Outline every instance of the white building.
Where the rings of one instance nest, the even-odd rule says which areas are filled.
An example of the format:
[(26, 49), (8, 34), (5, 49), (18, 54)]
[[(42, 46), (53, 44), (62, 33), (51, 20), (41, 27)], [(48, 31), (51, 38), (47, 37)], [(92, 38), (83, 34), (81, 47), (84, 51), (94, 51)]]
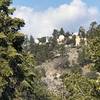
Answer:
[(38, 44), (39, 44), (39, 40), (37, 39), (35, 39), (35, 43)]
[(65, 38), (65, 36), (64, 35), (60, 35), (58, 39), (57, 40), (58, 44), (62, 44), (64, 42)]
[(85, 45), (87, 45), (87, 38), (84, 38)]
[(72, 36), (69, 36), (69, 39), (72, 39)]
[(74, 45), (79, 46), (80, 46), (81, 39), (77, 34), (76, 36), (76, 40), (75, 38), (76, 44)]

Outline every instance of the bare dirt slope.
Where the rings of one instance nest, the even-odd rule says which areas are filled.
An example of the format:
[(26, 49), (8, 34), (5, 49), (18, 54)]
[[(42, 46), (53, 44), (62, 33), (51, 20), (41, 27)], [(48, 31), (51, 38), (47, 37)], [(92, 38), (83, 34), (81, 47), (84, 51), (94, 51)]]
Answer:
[(60, 77), (62, 75), (63, 71), (59, 66), (62, 64), (65, 59), (63, 59), (60, 57), (61, 58), (57, 58), (49, 62), (46, 62), (41, 65), (42, 66), (37, 66), (43, 68), (44, 68), (46, 73), (45, 72), (45, 77), (42, 77), (42, 81), (45, 82), (49, 90), (53, 92), (58, 94), (62, 92), (61, 91), (65, 90), (64, 89), (63, 83)]
[(74, 64), (78, 64), (78, 58), (79, 54), (78, 53), (78, 49), (74, 48), (70, 48), (68, 54), (68, 61), (70, 62), (70, 66), (73, 66)]
[(42, 77), (42, 80), (47, 86), (50, 91), (55, 93), (58, 94), (63, 95), (65, 91), (65, 95), (66, 94), (65, 89), (65, 87), (63, 83), (61, 78), (60, 77), (65, 71), (63, 67), (64, 67), (64, 66), (68, 61), (69, 59), (69, 63), (72, 67), (74, 61), (74, 64), (77, 63), (78, 54), (77, 49), (73, 48), (71, 49), (69, 49), (68, 56), (55, 58), (54, 59), (50, 61), (46, 61), (46, 62), (39, 66), (36, 67), (39, 68), (43, 68), (45, 71), (45, 77)]

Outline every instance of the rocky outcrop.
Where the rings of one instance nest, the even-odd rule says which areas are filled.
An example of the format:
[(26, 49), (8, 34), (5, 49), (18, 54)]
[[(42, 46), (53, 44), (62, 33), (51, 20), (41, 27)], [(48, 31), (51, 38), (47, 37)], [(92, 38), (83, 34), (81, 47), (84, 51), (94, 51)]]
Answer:
[[(60, 77), (66, 70), (65, 71), (65, 66), (68, 66), (65, 64), (69, 62), (70, 67), (71, 66), (76, 63), (77, 65), (78, 53), (76, 48), (70, 48), (68, 51), (67, 49), (66, 47), (66, 51), (67, 51), (69, 52), (68, 53), (66, 52), (65, 56), (62, 57), (62, 56), (52, 59), (54, 60), (48, 61), (47, 61), (41, 65), (37, 66), (37, 68), (43, 68), (45, 71), (45, 75), (46, 76), (42, 77), (42, 80), (46, 85), (49, 91), (50, 91), (58, 95), (62, 95), (67, 94), (67, 90), (66, 92), (65, 87), (63, 83), (61, 78)], [(68, 68), (67, 71), (69, 71)]]

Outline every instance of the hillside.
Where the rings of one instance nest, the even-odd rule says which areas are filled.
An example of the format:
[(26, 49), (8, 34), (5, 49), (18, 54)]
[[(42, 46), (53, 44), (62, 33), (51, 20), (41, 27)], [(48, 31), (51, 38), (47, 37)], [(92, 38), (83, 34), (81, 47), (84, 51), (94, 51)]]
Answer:
[[(65, 50), (70, 52), (67, 53), (66, 51), (66, 55), (63, 57), (59, 56), (61, 57), (55, 58), (52, 60), (47, 61), (41, 65), (37, 66), (36, 68), (44, 69), (45, 71), (45, 77), (42, 77), (42, 81), (47, 85), (48, 89), (49, 90), (57, 95), (65, 95), (63, 94), (67, 95), (67, 92), (65, 90), (65, 85), (63, 83), (61, 78), (60, 78), (66, 71), (69, 72), (70, 72), (70, 68), (68, 67), (67, 69), (66, 63), (69, 62), (70, 66), (73, 66), (74, 64), (78, 64), (77, 60), (78, 58), (78, 54), (77, 50), (79, 49), (73, 48), (65, 48), (70, 50)], [(64, 100), (64, 99), (62, 96), (63, 100)]]
[[(82, 26), (80, 26), (79, 31), (75, 33), (71, 31), (65, 31), (62, 27), (59, 29), (59, 23), (57, 23), (58, 28), (54, 24), (57, 21), (61, 23), (59, 17), (64, 18), (62, 26), (68, 28), (65, 23), (65, 17), (63, 17), (65, 13), (60, 15), (59, 11), (61, 12), (67, 7), (71, 15), (74, 9), (70, 10), (70, 6), (73, 8), (79, 6), (84, 11), (89, 12), (93, 15), (96, 10), (90, 9), (86, 11), (87, 6), (80, 0), (74, 0), (69, 6), (65, 4), (64, 6), (60, 6), (55, 10), (51, 8), (44, 11), (39, 11), (38, 14), (30, 8), (27, 11), (27, 7), (23, 7), (16, 13), (20, 12), (19, 16), (22, 16), (20, 10), (31, 12), (29, 13), (25, 13), (25, 17), (28, 21), (28, 18), (33, 21), (29, 23), (29, 26), (25, 24), (24, 20), (16, 17), (18, 17), (13, 14), (16, 9), (12, 5), (12, 0), (0, 0), (0, 100), (100, 100), (100, 24), (97, 24), (97, 22), (92, 22), (87, 30)], [(35, 28), (35, 33), (29, 33), (33, 35), (26, 35), (21, 31), (22, 27), (26, 32), (25, 27), (28, 27), (27, 33), (31, 30), (29, 28), (30, 24), (33, 31), (35, 26), (37, 26), (36, 19), (40, 19), (41, 16), (41, 20), (39, 26)], [(53, 29), (53, 24), (57, 28), (52, 31), (54, 32), (46, 34), (50, 31), (49, 23), (52, 29)], [(31, 19), (30, 17), (32, 12), (36, 13), (35, 14), (35, 19), (33, 14)], [(74, 27), (72, 28), (76, 27), (77, 21), (73, 22)], [(44, 34), (47, 36), (42, 37), (38, 34)], [(74, 21), (68, 20), (68, 25)], [(46, 29), (46, 32), (40, 33), (45, 29)], [(21, 7), (15, 5), (17, 9)], [(51, 22), (52, 17), (55, 19)], [(38, 30), (42, 30), (41, 31), (37, 34)], [(48, 24), (47, 27), (43, 24)], [(45, 16), (47, 13), (48, 17)], [(43, 30), (42, 26), (45, 27)], [(82, 17), (82, 22), (84, 21)], [(38, 35), (38, 37), (34, 36)], [(47, 12), (50, 11), (50, 13)], [(77, 17), (74, 18), (77, 19)], [(50, 16), (53, 15), (55, 16)]]

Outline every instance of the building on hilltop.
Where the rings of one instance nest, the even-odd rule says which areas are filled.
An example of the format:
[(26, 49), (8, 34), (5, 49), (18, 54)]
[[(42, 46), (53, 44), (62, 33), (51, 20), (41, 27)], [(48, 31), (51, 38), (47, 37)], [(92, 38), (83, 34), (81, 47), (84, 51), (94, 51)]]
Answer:
[(81, 39), (77, 34), (76, 36), (76, 40), (75, 38), (76, 43), (75, 46), (80, 46)]
[(65, 39), (65, 36), (64, 35), (60, 35), (58, 39), (57, 40), (58, 45), (59, 44), (63, 44)]

